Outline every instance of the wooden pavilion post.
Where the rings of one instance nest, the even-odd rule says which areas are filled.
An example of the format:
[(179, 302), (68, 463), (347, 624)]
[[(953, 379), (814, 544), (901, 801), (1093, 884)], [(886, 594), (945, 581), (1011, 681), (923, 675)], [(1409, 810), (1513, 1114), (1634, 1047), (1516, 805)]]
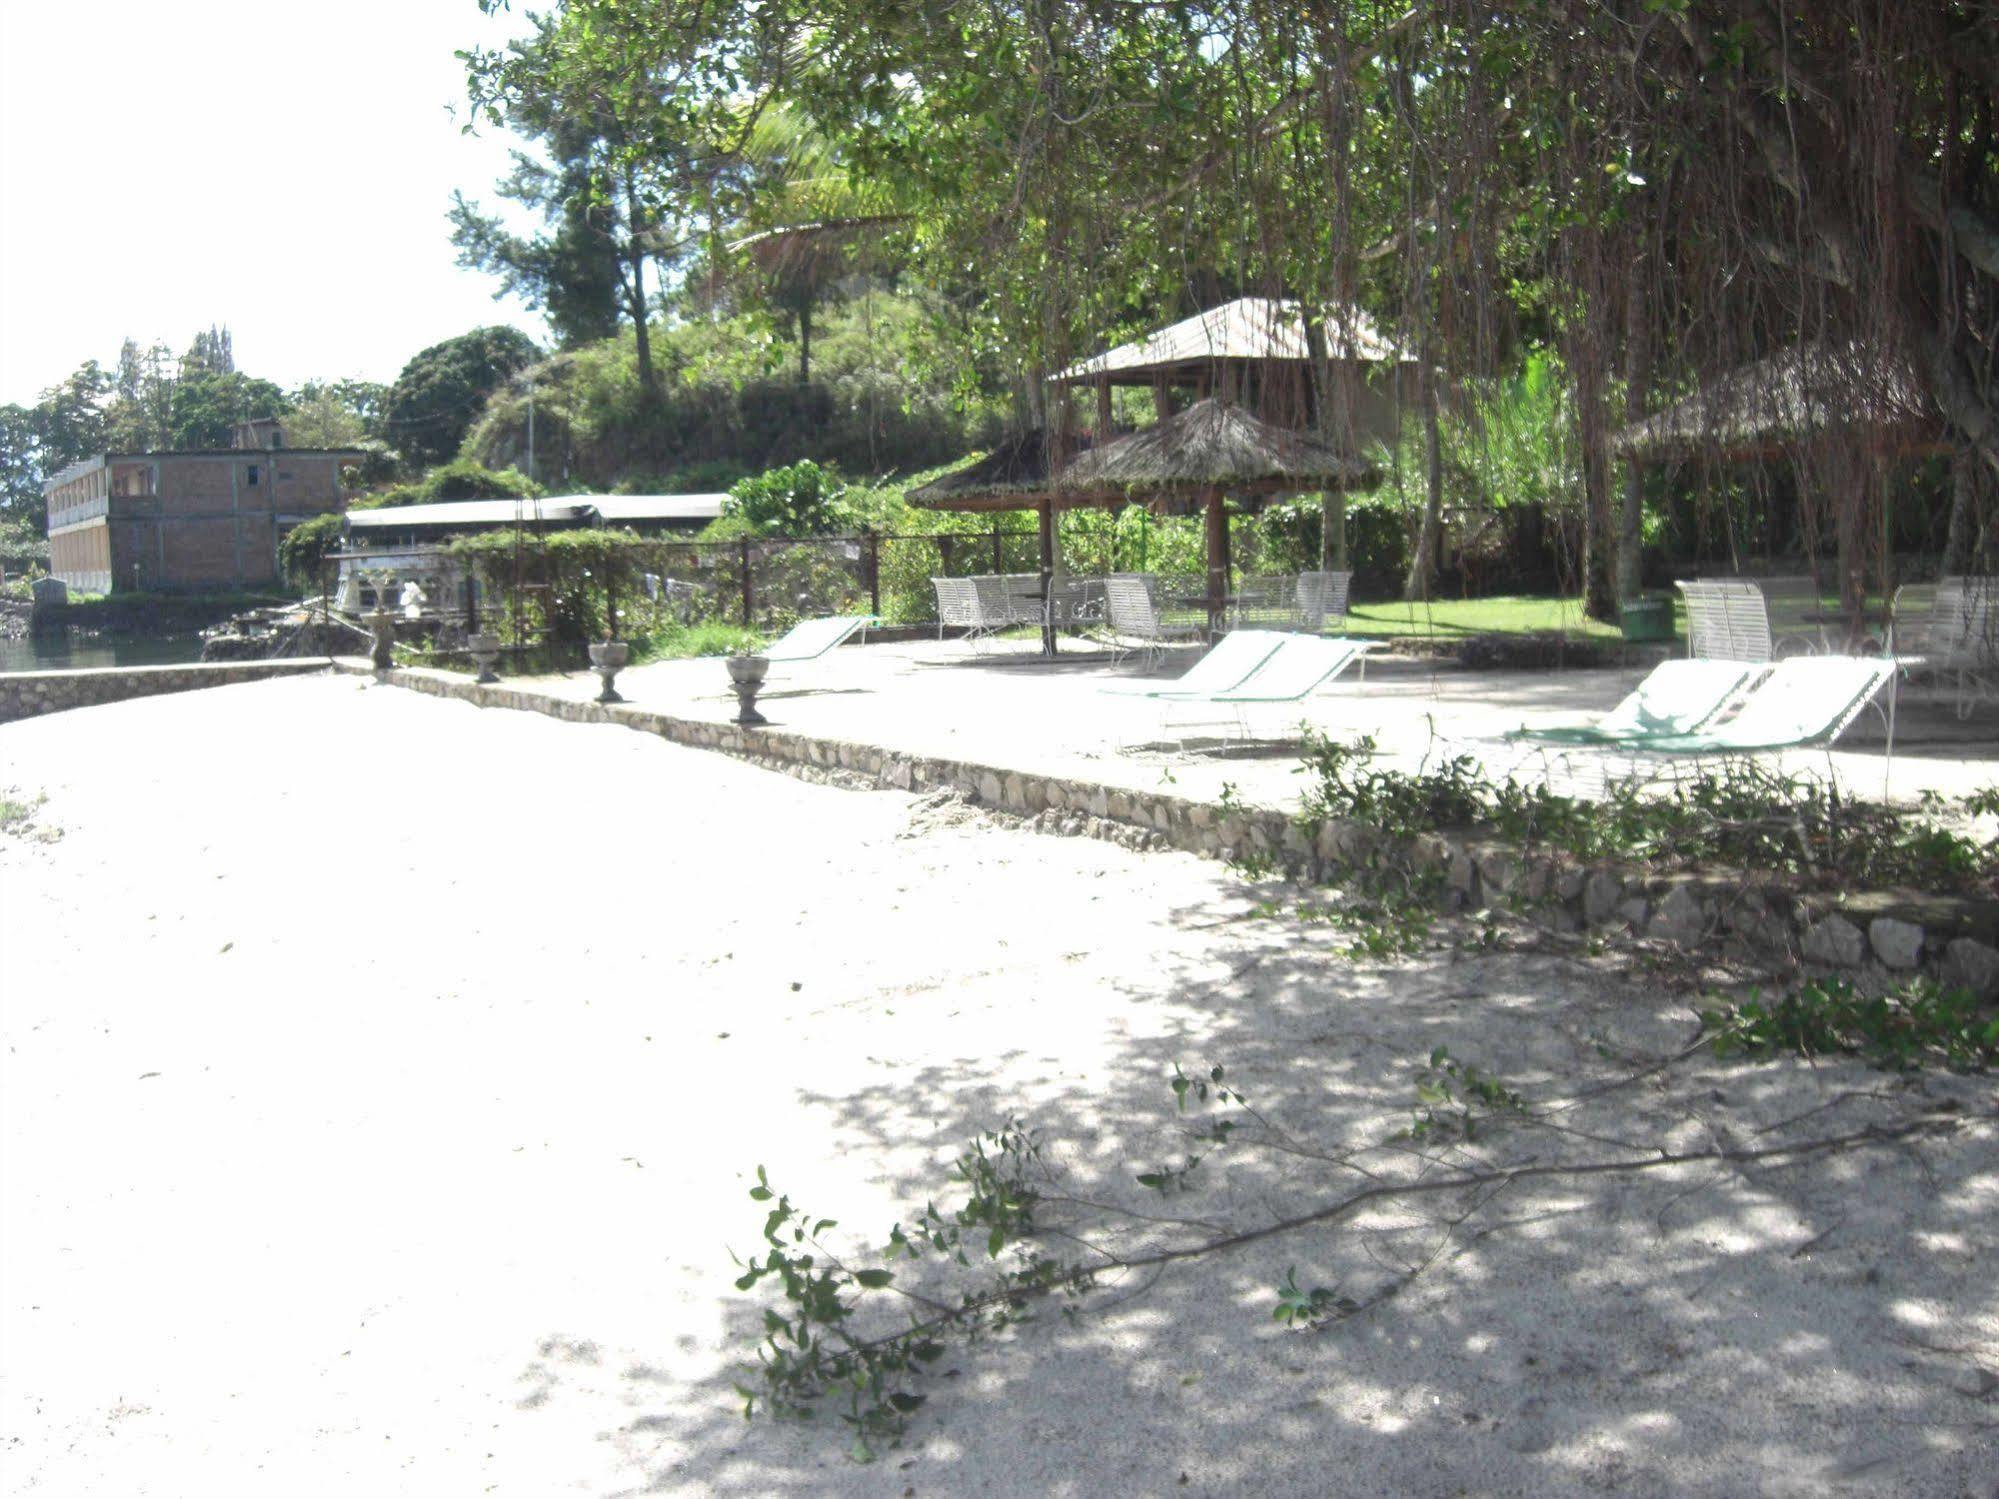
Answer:
[(1205, 521), (1207, 572), (1207, 607), (1210, 637), (1220, 633), (1225, 618), (1230, 566), (1228, 527), (1222, 492), (1217, 488), (1205, 491)]

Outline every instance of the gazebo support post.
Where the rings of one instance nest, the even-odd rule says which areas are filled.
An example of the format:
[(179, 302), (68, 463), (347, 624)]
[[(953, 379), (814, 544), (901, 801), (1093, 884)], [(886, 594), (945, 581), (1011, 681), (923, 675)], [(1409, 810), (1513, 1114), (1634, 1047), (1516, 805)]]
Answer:
[(1045, 498), (1037, 505), (1038, 523), (1040, 589), (1042, 599), (1042, 645), (1044, 654), (1051, 657), (1059, 654), (1053, 613), (1054, 537), (1054, 514), (1052, 501)]
[(1210, 637), (1220, 633), (1225, 618), (1230, 566), (1228, 528), (1223, 496), (1219, 489), (1210, 489), (1205, 496), (1205, 524), (1207, 567), (1207, 605)]

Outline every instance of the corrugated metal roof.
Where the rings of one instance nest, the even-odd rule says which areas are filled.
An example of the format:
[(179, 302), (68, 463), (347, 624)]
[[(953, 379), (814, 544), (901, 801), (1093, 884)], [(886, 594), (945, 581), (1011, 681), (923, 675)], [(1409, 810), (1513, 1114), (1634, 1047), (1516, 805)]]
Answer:
[(505, 526), (515, 524), (570, 526), (594, 524), (598, 519), (617, 524), (682, 521), (704, 523), (720, 516), (726, 496), (721, 494), (686, 494), (678, 495), (600, 495), (552, 496), (537, 500), (471, 500), (397, 506), (349, 512), (349, 525), (356, 530), (436, 529), (478, 526)]
[(573, 498), (534, 500), (472, 500), (396, 506), (350, 511), (346, 520), (352, 529), (415, 529), (487, 525), (510, 525), (519, 520), (528, 524), (588, 524), (592, 517), (588, 499)]
[(665, 495), (611, 495), (575, 497), (579, 502), (589, 504), (608, 522), (679, 521), (708, 521), (718, 518), (728, 497), (720, 493)]
[[(1302, 306), (1297, 300), (1246, 296), (1175, 323), (1135, 342), (1125, 344), (1065, 369), (1055, 379), (1066, 381), (1126, 377), (1225, 360), (1309, 360), (1310, 352)], [(1327, 310), (1325, 328), (1331, 358), (1376, 363), (1414, 361), (1394, 341), (1384, 336), (1369, 315), (1357, 307)]]

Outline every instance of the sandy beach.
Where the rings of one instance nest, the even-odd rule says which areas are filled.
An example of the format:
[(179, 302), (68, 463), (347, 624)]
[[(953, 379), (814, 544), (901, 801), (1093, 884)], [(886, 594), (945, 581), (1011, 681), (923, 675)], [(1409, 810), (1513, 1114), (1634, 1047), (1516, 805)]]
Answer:
[[(1065, 1195), (1180, 1221), (1117, 1223), (1109, 1239), (1133, 1247), (1250, 1228), (1352, 1189), (1356, 1175), (1322, 1159), (1408, 1125), (1417, 1066), (1440, 1044), (1542, 1105), (1562, 1099), (1561, 1130), (1498, 1131), (1453, 1153), (1457, 1163), (1767, 1146), (1996, 1106), (1990, 1077), (1892, 1076), (1849, 1062), (1723, 1062), (1689, 1048), (1696, 996), (1607, 955), (1458, 941), (1393, 962), (1345, 958), (1337, 929), (1255, 915), (1260, 893), (1212, 862), (1000, 827), (956, 805), (815, 785), (606, 725), (577, 726), (327, 675), (156, 698), (0, 726), (0, 794), (43, 802), (0, 842), (0, 1484), (8, 1494), (249, 1499), (590, 1495), (1995, 1495), (1999, 1483), (1999, 1132), (1988, 1122), (1804, 1161), (1519, 1182), (1475, 1201), (1406, 1202), (1103, 1288), (1073, 1319), (1052, 1313), (944, 1360), (903, 1445), (856, 1464), (836, 1428), (743, 1423), (732, 1385), (759, 1324), (730, 1256), (758, 1248), (757, 1166), (859, 1254), (948, 1189), (948, 1165), (971, 1135), (1017, 1115), (1040, 1130)], [(1231, 1145), (1165, 1203), (1133, 1174), (1189, 1153), (1167, 1077), (1219, 1063), (1296, 1150)], [(1275, 1323), (1276, 1288), (1289, 1271), (1377, 1306), (1313, 1332)], [(1056, 1201), (1051, 1226), (1095, 1232), (1100, 1211)]]

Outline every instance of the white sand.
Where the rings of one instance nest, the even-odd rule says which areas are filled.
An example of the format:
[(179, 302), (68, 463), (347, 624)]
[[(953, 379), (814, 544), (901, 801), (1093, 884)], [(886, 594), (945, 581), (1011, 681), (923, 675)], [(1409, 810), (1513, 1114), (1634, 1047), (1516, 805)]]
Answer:
[[(1440, 1041), (1542, 1099), (1629, 1071), (1603, 1054), (1663, 1057), (1692, 1033), (1685, 1002), (1549, 955), (1445, 952), (1389, 966), (1333, 958), (1330, 934), (1244, 918), (1244, 892), (1215, 865), (967, 824), (908, 835), (910, 798), (818, 788), (625, 731), (470, 708), (347, 679), (297, 679), (75, 712), (0, 728), (0, 783), (44, 792), (59, 842), (0, 836), (0, 1485), (8, 1494), (232, 1496), (747, 1494), (1993, 1494), (1999, 1473), (1999, 1141), (1991, 1127), (1798, 1169), (1686, 1170), (1636, 1180), (1515, 1186), (1464, 1227), (1415, 1285), (1371, 1314), (1315, 1334), (1286, 1334), (1269, 1317), (1281, 1273), (1363, 1295), (1444, 1242), (1429, 1216), (1400, 1208), (1190, 1267), (1072, 1324), (1056, 1316), (950, 1359), (906, 1445), (871, 1467), (847, 1462), (837, 1432), (742, 1424), (727, 1385), (755, 1310), (733, 1291), (729, 1251), (756, 1247), (753, 1166), (865, 1242), (922, 1205), (965, 1137), (1017, 1109), (1042, 1128), (1073, 1183), (1138, 1207), (1248, 1226), (1352, 1184), (1336, 1169), (1246, 1148), (1217, 1159), (1168, 1205), (1133, 1187), (1131, 1170), (1184, 1154), (1163, 1082), (1172, 1062), (1224, 1062), (1264, 1113), (1321, 1147), (1381, 1138), (1408, 1118), (1413, 1063)], [(1565, 1114), (1575, 1128), (1636, 1143), (1755, 1145), (1994, 1101), (1991, 1079), (1892, 1078), (1851, 1065), (1723, 1065), (1702, 1057)], [(1616, 1149), (1536, 1131), (1483, 1146), (1496, 1161)]]

